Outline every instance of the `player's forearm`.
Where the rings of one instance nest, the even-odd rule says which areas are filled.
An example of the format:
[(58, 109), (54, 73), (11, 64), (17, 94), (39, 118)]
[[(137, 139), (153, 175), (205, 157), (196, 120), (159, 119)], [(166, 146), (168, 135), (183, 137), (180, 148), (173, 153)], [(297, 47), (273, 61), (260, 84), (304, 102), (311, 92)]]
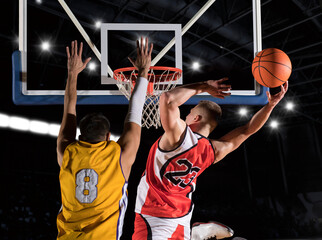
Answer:
[(166, 104), (176, 106), (180, 106), (183, 104), (193, 96), (201, 93), (206, 91), (207, 86), (207, 82), (199, 82), (197, 83), (189, 84), (180, 86), (162, 94), (162, 100), (166, 102)]
[(142, 112), (145, 100), (146, 93), (148, 84), (148, 80), (147, 79), (143, 77), (138, 77), (140, 78), (137, 78), (136, 84), (131, 96), (129, 103), (128, 113), (125, 120), (125, 123), (129, 122), (133, 122), (141, 126), (141, 124)]
[[(140, 127), (141, 125), (142, 112), (143, 108), (148, 84), (148, 70), (149, 72), (151, 58), (150, 53), (145, 52), (141, 52), (141, 55), (138, 54), (138, 57), (136, 61), (136, 64), (130, 59), (133, 65), (135, 65), (138, 71), (138, 78), (136, 79), (136, 83), (130, 98), (129, 103), (128, 113), (125, 120), (125, 124), (129, 122), (137, 123)], [(140, 49), (139, 44), (138, 47)], [(150, 50), (152, 51), (152, 47)], [(146, 41), (148, 41), (147, 38)]]
[(271, 113), (275, 106), (269, 103), (266, 105), (255, 114), (252, 118), (245, 126), (245, 130), (247, 135), (251, 135), (255, 133), (260, 129), (263, 127), (263, 126), (267, 121)]
[(77, 94), (77, 77), (78, 75), (73, 73), (69, 73), (65, 90), (64, 103), (64, 109), (65, 113), (67, 113), (76, 114), (76, 110)]
[(70, 72), (69, 71), (68, 76), (67, 83), (65, 88), (64, 103), (64, 109), (62, 121), (57, 141), (57, 146), (59, 146), (64, 142), (67, 140), (74, 140), (76, 135), (76, 130), (77, 126), (76, 119), (76, 113), (77, 91), (77, 74), (74, 74)]

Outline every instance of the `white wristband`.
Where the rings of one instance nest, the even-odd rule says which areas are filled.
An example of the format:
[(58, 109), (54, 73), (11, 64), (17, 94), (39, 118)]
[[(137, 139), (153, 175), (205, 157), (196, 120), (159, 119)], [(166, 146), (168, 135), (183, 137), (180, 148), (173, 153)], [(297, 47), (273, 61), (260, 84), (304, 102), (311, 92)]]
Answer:
[(130, 99), (129, 102), (129, 107), (125, 122), (133, 122), (141, 126), (141, 122), (143, 106), (144, 106), (146, 93), (147, 91), (148, 81), (146, 78), (140, 77), (138, 78), (137, 78), (135, 86)]

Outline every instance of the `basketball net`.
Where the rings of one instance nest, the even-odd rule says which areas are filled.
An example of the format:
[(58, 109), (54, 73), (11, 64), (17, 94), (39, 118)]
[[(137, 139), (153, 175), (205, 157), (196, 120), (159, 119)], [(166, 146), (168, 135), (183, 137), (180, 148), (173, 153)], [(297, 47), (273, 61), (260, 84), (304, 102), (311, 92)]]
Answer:
[[(156, 129), (161, 126), (159, 106), (159, 99), (162, 93), (170, 90), (174, 88), (177, 84), (181, 78), (182, 70), (177, 68), (165, 67), (161, 67), (151, 66), (148, 75), (148, 80), (149, 82), (142, 114), (142, 127), (151, 128), (153, 125)], [(117, 82), (117, 85), (121, 93), (129, 100), (135, 85), (138, 74), (137, 70), (133, 67), (124, 68), (118, 69), (114, 71), (114, 77)]]

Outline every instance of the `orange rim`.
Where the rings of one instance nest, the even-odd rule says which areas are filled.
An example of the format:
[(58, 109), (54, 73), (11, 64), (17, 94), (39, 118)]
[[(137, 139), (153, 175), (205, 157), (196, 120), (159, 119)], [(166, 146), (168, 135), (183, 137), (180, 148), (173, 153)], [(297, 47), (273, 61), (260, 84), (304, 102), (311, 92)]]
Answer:
[[(163, 81), (168, 81), (177, 80), (180, 76), (181, 78), (182, 71), (181, 69), (173, 67), (157, 66), (151, 66), (150, 69), (160, 71), (167, 71), (167, 70), (172, 73), (166, 74), (155, 74), (148, 73), (148, 76), (154, 75), (155, 77), (159, 78), (164, 75), (168, 76), (169, 77), (164, 77), (161, 79), (158, 80)], [(130, 73), (137, 69), (134, 67), (124, 67), (126, 68), (121, 68), (114, 70), (114, 79), (123, 81), (128, 80), (128, 79), (131, 75), (133, 76), (131, 80), (134, 82), (138, 74), (137, 73), (133, 74)], [(129, 74), (125, 74), (126, 72), (130, 72)], [(153, 78), (147, 77), (151, 80)], [(126, 78), (122, 77), (125, 76)]]

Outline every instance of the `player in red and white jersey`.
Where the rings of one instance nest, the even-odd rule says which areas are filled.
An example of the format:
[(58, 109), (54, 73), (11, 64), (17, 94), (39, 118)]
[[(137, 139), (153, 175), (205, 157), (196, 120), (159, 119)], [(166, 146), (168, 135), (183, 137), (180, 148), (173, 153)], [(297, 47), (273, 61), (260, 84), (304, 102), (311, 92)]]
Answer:
[(205, 91), (214, 97), (223, 98), (231, 94), (227, 92), (231, 89), (230, 85), (225, 84), (226, 78), (218, 80), (210, 80), (193, 84), (183, 85), (161, 95), (160, 100), (160, 115), (164, 133), (152, 146), (147, 161), (146, 168), (138, 187), (135, 210), (136, 214), (134, 233), (131, 240), (142, 240), (146, 239), (159, 240), (190, 240), (190, 221), (193, 209), (191, 195), (195, 189), (197, 177), (209, 166), (221, 160), (228, 154), (237, 148), (250, 136), (259, 130), (266, 122), (274, 108), (284, 96), (288, 87), (287, 83), (282, 87), (280, 92), (272, 96), (267, 91), (268, 103), (257, 112), (247, 124), (232, 131), (217, 140), (212, 140), (207, 138), (217, 125), (218, 119), (221, 115), (221, 109), (216, 103), (209, 101), (200, 101), (198, 105), (192, 108), (185, 121), (180, 118), (179, 106), (185, 103), (191, 97)]
[(204, 170), (214, 162), (215, 158), (215, 152), (211, 143), (208, 139), (197, 133), (192, 132), (191, 128), (186, 126), (182, 143), (172, 151), (164, 151), (159, 146), (160, 139), (152, 145), (147, 161), (146, 170), (139, 186), (136, 204), (136, 211), (142, 214), (167, 218), (177, 218), (187, 215), (192, 210), (191, 195), (195, 189), (196, 179)]

